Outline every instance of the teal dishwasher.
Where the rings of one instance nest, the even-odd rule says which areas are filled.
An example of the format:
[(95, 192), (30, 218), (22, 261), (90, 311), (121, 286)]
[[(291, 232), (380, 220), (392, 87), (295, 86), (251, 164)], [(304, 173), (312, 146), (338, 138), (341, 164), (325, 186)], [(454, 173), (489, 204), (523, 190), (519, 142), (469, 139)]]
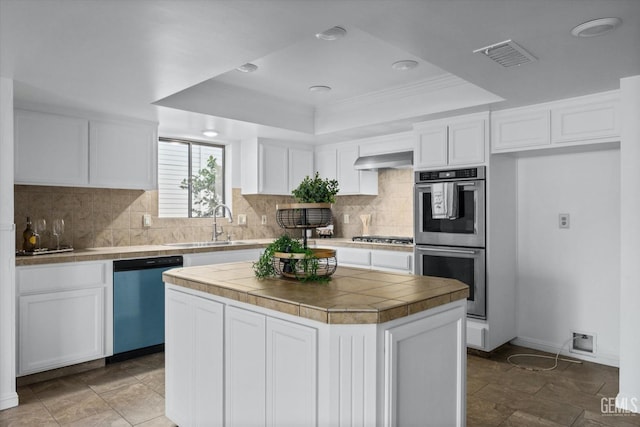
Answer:
[(164, 350), (164, 284), (162, 278), (162, 272), (183, 265), (183, 256), (167, 256), (150, 258), (121, 260), (114, 261), (113, 286), (113, 349), (114, 355), (106, 361), (110, 363)]

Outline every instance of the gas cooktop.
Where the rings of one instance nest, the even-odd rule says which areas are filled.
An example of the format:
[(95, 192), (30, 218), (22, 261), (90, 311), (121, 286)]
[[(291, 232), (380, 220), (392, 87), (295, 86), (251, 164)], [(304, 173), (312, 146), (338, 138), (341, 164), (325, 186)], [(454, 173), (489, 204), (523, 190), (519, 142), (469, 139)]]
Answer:
[(367, 236), (358, 236), (352, 237), (352, 241), (357, 242), (376, 243), (399, 244), (413, 244), (413, 238), (409, 237), (391, 236), (386, 236), (371, 235)]

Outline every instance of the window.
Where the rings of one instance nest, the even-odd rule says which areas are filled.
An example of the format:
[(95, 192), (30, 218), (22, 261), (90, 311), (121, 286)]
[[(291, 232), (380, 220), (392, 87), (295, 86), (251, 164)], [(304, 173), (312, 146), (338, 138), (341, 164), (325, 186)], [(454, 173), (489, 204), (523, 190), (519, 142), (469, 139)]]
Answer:
[(158, 177), (159, 199), (159, 217), (213, 217), (213, 207), (220, 203), (224, 203), (224, 163), (225, 147), (220, 145), (213, 145), (190, 141), (160, 138), (158, 146)]

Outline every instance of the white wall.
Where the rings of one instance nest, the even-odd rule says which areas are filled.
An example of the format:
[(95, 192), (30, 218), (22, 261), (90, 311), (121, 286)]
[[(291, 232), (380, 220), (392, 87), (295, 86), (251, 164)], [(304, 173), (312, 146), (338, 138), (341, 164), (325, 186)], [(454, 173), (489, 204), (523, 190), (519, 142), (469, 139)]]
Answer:
[[(596, 362), (617, 366), (619, 359), (619, 345), (620, 221), (620, 149), (532, 156), (518, 159), (518, 223), (517, 344), (554, 352), (571, 337), (570, 330), (596, 334), (597, 358), (585, 358)], [(559, 229), (558, 223), (558, 213), (570, 213), (570, 229)], [(568, 344), (563, 353), (567, 354)]]
[(0, 410), (18, 405), (18, 398), (15, 385), (15, 252), (14, 209), (13, 176), (14, 167), (13, 162), (14, 154), (13, 139), (13, 81), (6, 78), (0, 77), (0, 153), (0, 217), (0, 363)]

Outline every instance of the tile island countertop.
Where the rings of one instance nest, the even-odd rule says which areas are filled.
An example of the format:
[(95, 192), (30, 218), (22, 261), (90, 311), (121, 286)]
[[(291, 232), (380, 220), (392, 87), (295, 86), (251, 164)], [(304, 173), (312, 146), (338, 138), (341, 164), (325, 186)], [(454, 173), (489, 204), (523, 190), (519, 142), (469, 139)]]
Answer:
[(256, 279), (251, 262), (234, 263), (178, 268), (163, 273), (164, 282), (174, 285), (309, 319), (328, 324), (370, 324), (383, 323), (437, 307), (455, 301), (468, 298), (469, 293), (468, 286), (456, 280), (442, 278), (391, 273), (338, 266), (330, 281), (325, 283), (306, 283), (284, 278)]

